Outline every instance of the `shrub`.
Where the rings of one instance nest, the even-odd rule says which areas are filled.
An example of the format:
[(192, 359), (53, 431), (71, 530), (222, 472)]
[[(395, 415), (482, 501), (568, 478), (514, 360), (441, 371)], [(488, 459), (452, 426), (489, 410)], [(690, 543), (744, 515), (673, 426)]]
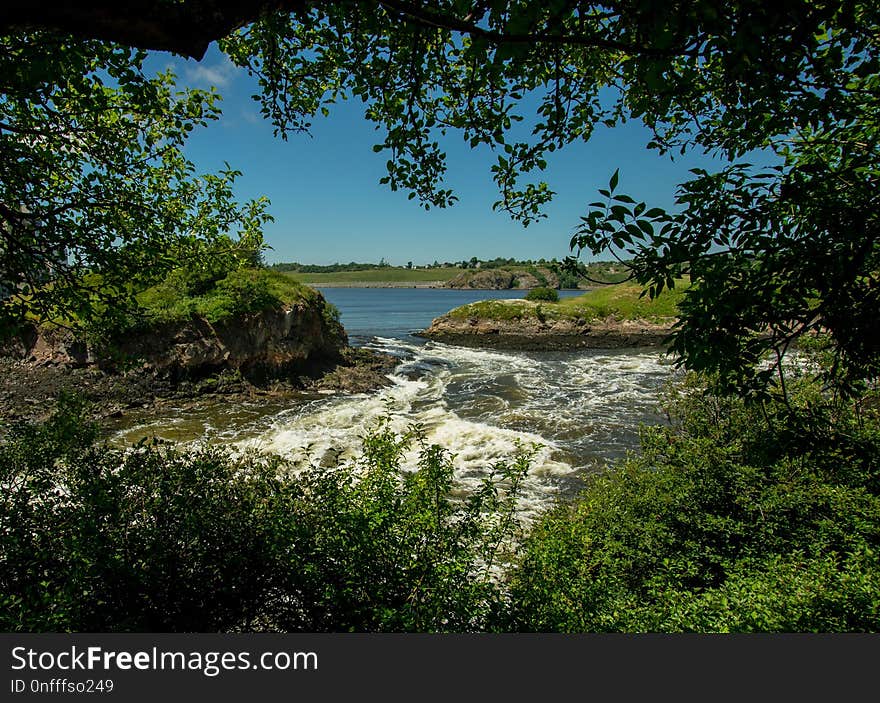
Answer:
[[(318, 631), (381, 630), (467, 630), (487, 628), (500, 611), (500, 587), (492, 574), (515, 527), (514, 513), (520, 482), (528, 467), (528, 454), (494, 468), (480, 491), (463, 499), (453, 498), (454, 482), (450, 456), (439, 447), (424, 445), (416, 428), (400, 437), (384, 421), (365, 434), (360, 459), (301, 470), (281, 457), (237, 456), (216, 446), (187, 451), (159, 443), (141, 443), (127, 452), (95, 443), (95, 430), (82, 420), (82, 409), (68, 402), (46, 425), (12, 427), (0, 447), (0, 629), (7, 631), (199, 631), (271, 629)], [(416, 443), (419, 465), (403, 471), (405, 452)]]
[(538, 287), (531, 290), (526, 294), (525, 299), (531, 301), (558, 302), (559, 298), (557, 291), (554, 289), (546, 287)]
[(140, 294), (138, 299), (146, 316), (151, 320), (168, 322), (186, 320), (195, 315), (203, 316), (211, 322), (217, 322), (228, 317), (258, 311), (279, 305), (282, 301), (272, 288), (272, 277), (278, 275), (263, 269), (242, 268), (229, 272), (206, 288), (202, 286), (191, 287), (192, 278), (188, 272), (182, 269), (173, 271), (162, 283)]
[(559, 287), (562, 289), (578, 289), (582, 278), (575, 273), (568, 270), (557, 270), (557, 274), (559, 282)]
[(880, 432), (877, 417), (824, 398), (809, 387), (793, 393), (791, 409), (783, 405), (760, 407), (712, 396), (692, 382), (671, 397), (667, 407), (676, 424), (644, 430), (641, 454), (592, 481), (581, 498), (546, 515), (526, 541), (520, 562), (511, 576), (513, 628), (545, 631), (880, 631)]
[(267, 271), (259, 269), (240, 269), (229, 273), (225, 278), (217, 281), (214, 294), (204, 296), (197, 302), (195, 311), (212, 323), (228, 317), (259, 311), (278, 306), (282, 303), (270, 290)]

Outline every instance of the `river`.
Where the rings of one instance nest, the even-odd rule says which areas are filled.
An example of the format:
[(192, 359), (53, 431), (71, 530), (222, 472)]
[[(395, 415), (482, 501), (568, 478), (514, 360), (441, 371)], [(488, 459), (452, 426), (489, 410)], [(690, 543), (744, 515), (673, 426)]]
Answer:
[(154, 410), (115, 435), (117, 441), (131, 442), (149, 434), (176, 441), (213, 440), (282, 453), (304, 462), (315, 462), (340, 450), (344, 456), (356, 453), (362, 431), (384, 415), (390, 415), (393, 427), (401, 431), (414, 422), (422, 426), (429, 440), (454, 452), (457, 478), (466, 486), (478, 483), (490, 464), (513, 456), (518, 445), (539, 445), (525, 489), (523, 507), (526, 513), (537, 512), (551, 503), (560, 492), (571, 492), (580, 485), (582, 476), (622, 457), (637, 446), (639, 424), (662, 422), (657, 406), (657, 392), (671, 375), (671, 365), (656, 349), (555, 352), (504, 352), (443, 345), (414, 337), (411, 333), (429, 326), (431, 319), (459, 305), (481, 299), (519, 297), (523, 292), (385, 288), (367, 289), (324, 288), (321, 292), (338, 307), (352, 343), (394, 355), (401, 361), (391, 376), (392, 385), (376, 393), (350, 396), (328, 395), (300, 401), (259, 399), (233, 404), (204, 400), (184, 409)]

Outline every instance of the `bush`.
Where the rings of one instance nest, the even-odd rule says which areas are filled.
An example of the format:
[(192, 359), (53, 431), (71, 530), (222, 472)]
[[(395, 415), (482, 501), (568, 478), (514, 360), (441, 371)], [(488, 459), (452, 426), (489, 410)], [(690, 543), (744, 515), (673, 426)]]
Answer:
[(260, 269), (240, 269), (230, 273), (216, 283), (216, 291), (214, 295), (203, 297), (196, 306), (196, 313), (203, 316), (210, 322), (216, 322), (228, 317), (259, 311), (279, 306), (282, 301), (274, 295), (270, 289), (268, 272)]
[(575, 273), (568, 270), (557, 270), (557, 274), (559, 282), (559, 287), (562, 289), (578, 289), (582, 278)]
[[(866, 395), (850, 406), (801, 381), (790, 384), (789, 404), (758, 406), (712, 395), (692, 376), (665, 399), (672, 426), (644, 429), (641, 453), (593, 480), (581, 497), (546, 514), (520, 546), (516, 541), (515, 505), (530, 457), (523, 451), (510, 464), (497, 464), (478, 492), (457, 498), (451, 459), (443, 449), (425, 444), (417, 427), (399, 436), (384, 420), (365, 434), (357, 461), (322, 460), (306, 469), (278, 456), (244, 455), (209, 447), (187, 452), (159, 443), (143, 443), (126, 452), (99, 444), (78, 403), (63, 398), (58, 413), (46, 424), (10, 426), (0, 448), (0, 622), (3, 631), (214, 631), (218, 630), (409, 631), (504, 629), (552, 631), (880, 631), (880, 422), (877, 396)], [(419, 458), (407, 469), (412, 448)]]
[[(140, 294), (138, 300), (148, 319), (165, 322), (186, 320), (195, 315), (202, 316), (212, 323), (236, 315), (255, 312), (280, 305), (282, 301), (273, 289), (274, 277), (279, 275), (263, 269), (242, 268), (230, 272), (213, 282), (206, 288), (202, 279), (198, 278), (198, 285), (194, 285), (192, 274), (184, 269), (175, 270), (160, 284)], [(290, 286), (298, 285), (290, 281)]]
[[(186, 452), (158, 443), (143, 443), (126, 452), (95, 443), (95, 430), (82, 420), (82, 408), (67, 401), (46, 425), (12, 427), (0, 450), (0, 629), (7, 631), (138, 631), (303, 630), (307, 631), (468, 630), (488, 628), (500, 612), (501, 590), (492, 574), (515, 527), (514, 507), (529, 458), (524, 452), (512, 465), (497, 464), (479, 492), (462, 500), (455, 497), (451, 459), (440, 447), (423, 445), (417, 429), (398, 437), (384, 422), (364, 435), (362, 456), (354, 462), (314, 466), (305, 471), (278, 457), (234, 456), (227, 450), (208, 447)], [(405, 451), (417, 443), (418, 467), (402, 471)]]
[(824, 398), (812, 388), (803, 388), (793, 395), (794, 406), (749, 406), (739, 400), (715, 398), (692, 382), (670, 398), (667, 406), (675, 425), (644, 430), (641, 454), (594, 480), (581, 498), (546, 515), (527, 540), (512, 580), (512, 628), (546, 631), (880, 631), (880, 423), (875, 415)]
[(525, 299), (531, 301), (558, 302), (559, 298), (558, 292), (554, 289), (546, 287), (538, 287), (531, 290), (526, 294)]

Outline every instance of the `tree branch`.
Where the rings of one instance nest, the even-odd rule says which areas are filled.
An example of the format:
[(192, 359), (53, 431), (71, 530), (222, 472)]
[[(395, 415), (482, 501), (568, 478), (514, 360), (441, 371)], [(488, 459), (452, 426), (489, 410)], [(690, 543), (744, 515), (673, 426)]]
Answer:
[[(0, 34), (24, 30), (51, 30), (69, 34), (82, 39), (105, 40), (143, 49), (162, 50), (201, 60), (210, 43), (226, 36), (236, 29), (274, 12), (305, 13), (310, 7), (321, 4), (321, 0), (186, 0), (182, 2), (157, 2), (153, 0), (134, 0), (124, 3), (113, 0), (81, 0), (75, 3), (68, 0), (5, 0), (0, 5)], [(685, 46), (665, 48), (623, 42), (602, 36), (600, 26), (594, 33), (566, 34), (561, 29), (557, 32), (511, 33), (478, 27), (479, 15), (471, 15), (462, 19), (418, 3), (395, 0), (378, 0), (377, 4), (412, 24), (458, 32), (497, 44), (576, 45), (657, 57), (699, 54), (699, 50)], [(610, 18), (608, 13), (587, 18), (599, 21)]]
[(540, 32), (520, 34), (487, 30), (476, 25), (475, 20), (461, 19), (433, 11), (424, 6), (409, 2), (403, 2), (396, 0), (378, 0), (378, 4), (429, 27), (459, 32), (474, 37), (478, 37), (495, 44), (537, 44), (585, 46), (648, 56), (664, 56), (697, 55), (699, 51), (685, 47), (662, 49), (648, 46), (635, 45), (604, 38), (591, 34), (573, 34)]
[(0, 32), (7, 33), (24, 29), (61, 31), (82, 39), (105, 40), (143, 49), (163, 50), (200, 60), (211, 42), (228, 35), (237, 28), (254, 21), (268, 13), (280, 10), (300, 12), (309, 4), (308, 0), (187, 0), (183, 2), (157, 2), (149, 0), (130, 0), (122, 4), (116, 0), (81, 0), (75, 3), (68, 0), (5, 0), (0, 5)]

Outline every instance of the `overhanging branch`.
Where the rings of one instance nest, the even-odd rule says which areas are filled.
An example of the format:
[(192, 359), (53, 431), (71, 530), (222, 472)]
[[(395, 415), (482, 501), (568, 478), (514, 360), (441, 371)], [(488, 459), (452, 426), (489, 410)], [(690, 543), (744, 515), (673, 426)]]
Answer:
[[(0, 5), (0, 34), (29, 29), (58, 31), (83, 39), (105, 40), (143, 49), (163, 50), (200, 60), (211, 43), (228, 35), (235, 30), (273, 12), (303, 13), (311, 7), (322, 4), (320, 0), (132, 0), (121, 4), (118, 0), (4, 0)], [(601, 26), (592, 32), (572, 33), (543, 31), (520, 33), (486, 29), (478, 25), (479, 17), (473, 14), (460, 18), (426, 4), (396, 0), (377, 0), (376, 4), (411, 24), (444, 29), (483, 39), (493, 44), (531, 44), (584, 46), (647, 56), (670, 56), (697, 53), (692, 47), (657, 48), (649, 45), (627, 43), (604, 35)]]

